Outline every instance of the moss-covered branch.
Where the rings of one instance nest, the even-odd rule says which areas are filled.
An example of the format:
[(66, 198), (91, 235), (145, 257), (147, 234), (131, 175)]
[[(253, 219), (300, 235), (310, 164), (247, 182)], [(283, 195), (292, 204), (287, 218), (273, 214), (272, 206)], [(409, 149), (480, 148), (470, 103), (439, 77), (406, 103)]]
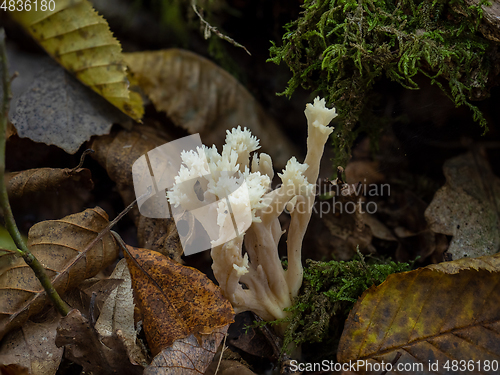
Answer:
[[(366, 262), (362, 255), (358, 252), (358, 258), (349, 262), (341, 261), (320, 262), (307, 259), (307, 266), (304, 270), (304, 281), (299, 295), (294, 301), (294, 305), (287, 310), (291, 312), (290, 317), (285, 318), (288, 323), (284, 339), (283, 348), (289, 348), (293, 347), (292, 343), (298, 346), (304, 343), (326, 342), (324, 346), (330, 353), (334, 353), (333, 349), (342, 332), (344, 322), (350, 310), (364, 291), (373, 285), (379, 285), (392, 273), (402, 272), (411, 270), (411, 264), (405, 263), (397, 263), (392, 261), (384, 262), (375, 260)], [(280, 320), (271, 323), (280, 324)], [(321, 353), (322, 356), (328, 353)]]
[(332, 137), (336, 151), (336, 163), (344, 166), (350, 157), (350, 145), (360, 131), (369, 131), (370, 123), (362, 118), (367, 111), (368, 95), (374, 84), (383, 75), (409, 89), (418, 89), (413, 77), (420, 73), (426, 75), (446, 93), (458, 106), (465, 105), (471, 109), (474, 119), (487, 131), (487, 123), (480, 111), (469, 100), (483, 98), (488, 94), (489, 74), (493, 63), (491, 57), (498, 44), (484, 38), (477, 32), (482, 15), (481, 6), (486, 3), (481, 0), (478, 6), (469, 7), (461, 0), (305, 0), (301, 17), (285, 26), (286, 30), (281, 46), (273, 44), (270, 61), (287, 63), (293, 75), (283, 93), (289, 96), (299, 87), (319, 92), (338, 108), (341, 122)]

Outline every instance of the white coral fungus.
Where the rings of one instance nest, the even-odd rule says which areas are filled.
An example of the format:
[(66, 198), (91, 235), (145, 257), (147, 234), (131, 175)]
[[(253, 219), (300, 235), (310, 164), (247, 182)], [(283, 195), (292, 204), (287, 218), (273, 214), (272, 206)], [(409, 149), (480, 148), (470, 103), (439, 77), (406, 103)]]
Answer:
[[(292, 156), (282, 173), (278, 175), (283, 183), (276, 189), (271, 191), (271, 181), (274, 175), (271, 158), (266, 154), (254, 154), (250, 165), (250, 154), (260, 148), (259, 141), (246, 129), (237, 128), (227, 132), (226, 142), (220, 155), (215, 146), (201, 148), (181, 154), (183, 164), (168, 197), (173, 206), (181, 205), (186, 210), (199, 207), (201, 200), (205, 204), (216, 202), (217, 229), (213, 235), (212, 245), (213, 271), (226, 297), (231, 301), (236, 312), (251, 310), (265, 320), (283, 319), (287, 314), (283, 309), (290, 307), (302, 283), (303, 271), (301, 261), (302, 241), (310, 219), (315, 196), (315, 183), (318, 177), (320, 162), (326, 142), (333, 129), (327, 126), (336, 115), (335, 109), (325, 108), (325, 99), (316, 98), (313, 104), (307, 104), (305, 112), (308, 124), (307, 154), (304, 163), (300, 163)], [(286, 206), (291, 210), (291, 219), (287, 241), (288, 268), (284, 271), (278, 253), (278, 243), (283, 232), (278, 219)], [(208, 232), (214, 232), (214, 223), (208, 219), (209, 215), (195, 216)], [(237, 233), (227, 231), (235, 221), (238, 227)], [(203, 197), (196, 195), (197, 182)], [(229, 209), (233, 212), (234, 222), (228, 214)], [(192, 182), (192, 187), (185, 186)]]

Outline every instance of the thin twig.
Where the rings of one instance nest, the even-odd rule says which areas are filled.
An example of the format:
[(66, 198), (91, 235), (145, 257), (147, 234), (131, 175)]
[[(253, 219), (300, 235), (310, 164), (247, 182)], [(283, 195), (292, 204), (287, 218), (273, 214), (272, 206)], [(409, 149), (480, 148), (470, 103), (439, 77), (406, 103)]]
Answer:
[(139, 197), (126, 207), (114, 220), (109, 223), (107, 227), (102, 230), (91, 242), (87, 245), (83, 251), (78, 254), (66, 268), (69, 269), (75, 264), (92, 248), (109, 232), (112, 227), (132, 209), (139, 199), (141, 199), (146, 196), (150, 195), (150, 191), (146, 192), (146, 193)]
[(43, 266), (30, 251), (24, 241), (17, 227), (10, 205), (4, 178), (5, 172), (5, 162), (6, 132), (10, 100), (11, 98), (10, 83), (5, 42), (5, 33), (3, 29), (0, 29), (0, 55), (2, 75), (3, 91), (3, 95), (2, 106), (0, 116), (0, 205), (3, 211), (6, 228), (20, 251), (20, 254), (26, 263), (34, 272), (55, 307), (62, 316), (66, 316), (70, 310), (66, 304), (61, 298), (55, 289)]
[(227, 41), (231, 44), (237, 47), (244, 49), (247, 53), (247, 54), (251, 56), (251, 54), (246, 47), (236, 42), (236, 41), (220, 32), (217, 28), (209, 24), (202, 16), (197, 9), (195, 0), (193, 0), (191, 4), (193, 9), (195, 13), (199, 18), (201, 23), (202, 22), (205, 26), (205, 39), (209, 39), (207, 38), (210, 37), (210, 33), (212, 32), (220, 38)]
[(224, 336), (224, 338), (220, 355), (218, 362), (217, 367), (215, 371), (214, 375), (217, 375), (219, 370), (219, 369), (222, 359), (224, 352), (227, 348), (225, 345), (227, 336), (227, 332)]
[(71, 173), (75, 173), (78, 169), (82, 168), (86, 155), (96, 152), (92, 149), (87, 149), (82, 153), (79, 164), (70, 171)]

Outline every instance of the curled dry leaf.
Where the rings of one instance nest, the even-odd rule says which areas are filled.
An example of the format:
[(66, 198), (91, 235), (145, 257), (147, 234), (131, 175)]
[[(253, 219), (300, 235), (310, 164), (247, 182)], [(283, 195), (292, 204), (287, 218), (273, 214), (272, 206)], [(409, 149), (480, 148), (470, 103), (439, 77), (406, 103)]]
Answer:
[(29, 321), (16, 331), (12, 332), (4, 338), (0, 347), (0, 364), (6, 365), (15, 364), (22, 366), (29, 370), (29, 374), (34, 375), (53, 375), (57, 372), (63, 353), (63, 348), (59, 348), (55, 345), (56, 329), (58, 327), (61, 317), (57, 316), (44, 323), (36, 323)]
[[(86, 248), (109, 223), (107, 215), (99, 206), (58, 220), (49, 220), (35, 224), (29, 231), (28, 240), (28, 245), (31, 251), (45, 268), (48, 275), (57, 291), (62, 294), (67, 290), (78, 285), (84, 280), (93, 276), (116, 259), (119, 249), (112, 235), (108, 233), (91, 248), (85, 252)], [(8, 331), (23, 324), (30, 316), (40, 311), (46, 303), (45, 293), (34, 273), (25, 263), (23, 259), (9, 254), (10, 260), (4, 268), (0, 269), (0, 338)]]
[[(117, 188), (126, 205), (130, 203), (135, 199), (132, 172), (132, 166), (137, 159), (151, 150), (172, 140), (171, 136), (162, 131), (146, 125), (137, 125), (132, 131), (122, 130), (109, 135), (96, 138), (90, 147), (96, 151), (92, 156), (105, 168), (110, 178), (117, 184)], [(166, 219), (154, 219), (140, 215), (138, 209), (134, 208), (132, 212), (137, 228), (139, 246), (158, 251), (180, 263), (183, 250), (179, 238), (174, 220), (170, 218)]]
[(137, 332), (135, 328), (134, 315), (134, 309), (135, 307), (130, 272), (128, 271), (126, 259), (122, 259), (116, 266), (109, 279), (121, 279), (123, 282), (115, 289), (111, 292), (105, 302), (95, 326), (98, 333), (104, 337), (109, 337), (114, 335), (120, 329), (123, 342), (126, 347), (129, 358), (132, 362), (144, 365), (148, 364), (140, 346), (136, 344)]
[[(448, 360), (461, 359), (473, 361), (498, 360), (500, 356), (500, 281), (500, 255), (482, 257), (477, 259), (465, 259), (433, 265), (408, 272), (390, 275), (385, 282), (377, 287), (372, 287), (365, 292), (349, 314), (339, 345), (338, 360), (343, 363), (351, 361), (364, 360), (371, 364), (390, 363), (401, 354), (397, 363), (408, 363), (420, 366), (417, 372), (422, 375), (431, 374), (448, 374), (444, 366)], [(433, 364), (439, 362), (439, 369), (429, 369), (429, 358)], [(386, 374), (407, 374), (397, 370), (395, 365), (393, 370)], [(497, 372), (483, 369), (479, 373), (490, 374)], [(469, 373), (478, 373), (476, 368)]]
[(230, 74), (212, 62), (194, 53), (179, 49), (169, 49), (160, 51), (128, 53), (124, 54), (126, 62), (141, 88), (151, 100), (158, 111), (165, 111), (175, 124), (182, 127), (192, 133), (200, 133), (203, 143), (208, 145), (215, 144), (222, 147), (220, 143), (225, 137), (226, 131), (239, 125), (249, 128), (261, 141), (262, 151), (270, 154), (277, 168), (284, 167), (290, 156), (300, 154), (272, 118), (268, 116), (260, 105), (244, 87)]
[(203, 335), (211, 334), (215, 329), (223, 327), (233, 322), (234, 312), (229, 301), (223, 296), (219, 287), (209, 280), (207, 276), (194, 268), (183, 266), (154, 251), (127, 246), (125, 254), (132, 278), (132, 283), (139, 307), (143, 316), (143, 325), (149, 347), (154, 356), (170, 346), (177, 340), (194, 335), (201, 344)]
[(99, 94), (123, 112), (136, 120), (141, 120), (143, 113), (142, 101), (138, 94), (128, 91), (129, 84), (126, 74), (126, 66), (124, 62), (120, 44), (113, 36), (105, 19), (97, 14), (88, 0), (59, 0), (54, 2), (54, 7), (49, 6), (44, 9), (40, 7), (22, 10), (16, 9), (10, 12), (12, 18), (16, 20), (49, 54), (83, 83)]
[(432, 231), (443, 234), (453, 236), (448, 251), (455, 259), (466, 257), (476, 257), (497, 253), (500, 247), (500, 179), (494, 175), (484, 155), (478, 152), (461, 155), (445, 162), (443, 170), (447, 183), (437, 191), (431, 203), (425, 212), (426, 219)]
[(219, 346), (228, 330), (229, 324), (223, 327), (217, 328), (210, 334), (201, 336), (201, 339), (197, 338), (193, 334), (185, 338), (174, 341), (172, 346), (165, 348), (158, 354), (155, 357), (149, 366), (144, 370), (144, 375), (195, 375), (204, 374), (215, 355)]
[(89, 190), (93, 189), (93, 183), (90, 170), (85, 168), (72, 169), (40, 168), (6, 174), (6, 185), (8, 194), (10, 199), (19, 199), (25, 196), (40, 193), (46, 191), (56, 191), (63, 190), (67, 188), (73, 189), (78, 188), (83, 188)]
[(144, 372), (142, 367), (131, 363), (128, 358), (125, 343), (120, 331), (115, 335), (102, 338), (95, 329), (89, 323), (87, 319), (83, 317), (79, 311), (74, 309), (66, 317), (62, 318), (60, 326), (57, 330), (56, 345), (60, 347), (65, 346), (65, 356), (72, 361), (81, 365), (86, 372), (102, 375), (140, 375)]

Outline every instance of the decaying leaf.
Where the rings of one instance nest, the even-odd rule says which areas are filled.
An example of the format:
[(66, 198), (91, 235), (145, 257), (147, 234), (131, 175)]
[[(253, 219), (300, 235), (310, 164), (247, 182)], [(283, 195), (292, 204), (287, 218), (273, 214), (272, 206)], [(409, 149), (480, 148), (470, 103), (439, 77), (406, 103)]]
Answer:
[(60, 326), (57, 330), (56, 345), (60, 347), (65, 346), (65, 357), (76, 363), (81, 365), (86, 372), (102, 375), (142, 375), (143, 369), (140, 365), (133, 364), (128, 360), (126, 347), (120, 330), (116, 335), (108, 337), (102, 338), (97, 332), (89, 323), (87, 319), (83, 317), (79, 311), (74, 309), (66, 317), (62, 318)]
[(123, 343), (126, 347), (130, 360), (134, 363), (146, 365), (147, 363), (146, 358), (141, 349), (136, 343), (137, 332), (135, 328), (134, 315), (134, 306), (135, 308), (133, 293), (130, 272), (128, 271), (126, 259), (122, 259), (116, 266), (109, 279), (122, 279), (123, 281), (118, 287), (111, 292), (105, 302), (95, 326), (98, 333), (104, 337), (109, 337), (114, 335), (120, 329)]
[(161, 51), (128, 53), (124, 54), (126, 62), (141, 88), (152, 101), (158, 111), (165, 111), (175, 124), (186, 129), (191, 133), (200, 133), (204, 144), (220, 146), (225, 137), (226, 131), (240, 125), (248, 128), (260, 139), (262, 151), (271, 155), (274, 163), (279, 168), (284, 167), (290, 156), (299, 154), (294, 146), (280, 129), (276, 122), (266, 114), (264, 110), (246, 89), (230, 74), (207, 59), (188, 51), (177, 49), (170, 49)]
[(166, 133), (153, 127), (144, 125), (136, 125), (131, 131), (122, 129), (109, 135), (102, 136), (93, 140), (89, 147), (95, 151), (92, 155), (107, 172), (110, 178), (116, 183), (118, 191), (124, 200), (125, 204), (131, 203), (135, 198), (132, 173), (132, 165), (137, 159), (151, 150), (172, 140)]
[(154, 356), (170, 346), (177, 340), (182, 339), (194, 334), (200, 344), (202, 336), (212, 333), (215, 329), (223, 327), (233, 322), (234, 312), (228, 300), (224, 298), (219, 288), (204, 274), (194, 268), (183, 266), (154, 251), (127, 246), (126, 257), (132, 279), (132, 283), (137, 300), (143, 316), (143, 325), (149, 347)]
[(138, 239), (140, 246), (162, 253), (178, 263), (182, 263), (183, 262), (181, 258), (183, 250), (175, 221), (172, 218), (162, 219), (149, 218), (142, 215), (138, 214), (135, 221), (136, 222)]
[(207, 371), (204, 375), (257, 375), (247, 367), (241, 363), (235, 360), (224, 360), (224, 359), (220, 362), (220, 366), (215, 366), (215, 371)]
[[(93, 276), (116, 259), (118, 252), (118, 247), (113, 237), (108, 233), (85, 253), (83, 251), (109, 223), (107, 215), (99, 206), (58, 220), (49, 220), (35, 224), (29, 231), (28, 240), (28, 245), (31, 251), (45, 268), (47, 273), (56, 289), (61, 294), (73, 287), (78, 285), (84, 280)], [(23, 259), (10, 254), (11, 260), (8, 266), (0, 270), (0, 338), (8, 331), (23, 324), (30, 316), (40, 311), (46, 303), (45, 293), (34, 273), (25, 263)]]
[(455, 259), (466, 257), (475, 257), (494, 254), (500, 250), (500, 179), (494, 175), (485, 157), (478, 152), (461, 155), (445, 162), (443, 169), (446, 180), (446, 184), (436, 192), (433, 200), (425, 212), (426, 219), (432, 231), (453, 236), (448, 251)]
[[(368, 289), (358, 301), (349, 315), (339, 344), (338, 357), (339, 362), (363, 360), (370, 364), (390, 363), (400, 355), (397, 364), (418, 364), (412, 371), (421, 375), (450, 373), (443, 367), (447, 362), (451, 365), (451, 361), (464, 359), (472, 361), (499, 360), (500, 356), (500, 281), (500, 255), (441, 263), (403, 273), (392, 274), (379, 286)], [(476, 367), (471, 373), (492, 374), (497, 372), (482, 368), (479, 372)], [(409, 372), (397, 371), (396, 366), (386, 374), (406, 374)], [(429, 368), (429, 362), (434, 363), (439, 362), (439, 368), (434, 370)]]
[(32, 169), (19, 172), (10, 173), (5, 175), (7, 191), (10, 199), (19, 199), (26, 195), (29, 199), (29, 195), (41, 193), (47, 191), (58, 191), (63, 189), (76, 187), (91, 190), (93, 187), (93, 183), (90, 170), (85, 168), (72, 169), (42, 168), (37, 169)]
[[(126, 66), (124, 62), (120, 44), (113, 36), (105, 19), (97, 14), (88, 0), (58, 0), (50, 3), (43, 10), (41, 4), (36, 8), (32, 4), (30, 9), (16, 10), (10, 13), (12, 18), (22, 25), (43, 48), (64, 67), (73, 74), (84, 84), (88, 86), (133, 119), (140, 120), (143, 114), (142, 100), (139, 95), (128, 90), (129, 83), (126, 76)], [(74, 124), (75, 129), (79, 126)]]
[(29, 138), (34, 141), (57, 146), (72, 154), (78, 151), (81, 145), (93, 135), (108, 134), (113, 123), (122, 121), (124, 116), (104, 100), (87, 88), (83, 86), (73, 77), (66, 72), (59, 66), (51, 61), (47, 61), (42, 71), (35, 77), (27, 91), (18, 97), (11, 120), (16, 129), (19, 136)]
[(30, 375), (29, 369), (23, 366), (14, 364), (8, 365), (4, 365), (0, 364), (0, 375)]
[(254, 326), (255, 317), (251, 312), (236, 314), (235, 321), (230, 327), (226, 341), (226, 344), (238, 349), (240, 353), (244, 352), (257, 357), (268, 358), (270, 359), (277, 354), (267, 337), (262, 333), (262, 329)]
[[(368, 225), (363, 225), (362, 231), (358, 230), (355, 215), (349, 214), (345, 212), (340, 215), (335, 212), (328, 212), (328, 214), (321, 214), (314, 213), (311, 219), (310, 228), (306, 234), (306, 241), (310, 241), (315, 244), (312, 248), (303, 250), (312, 252), (306, 255), (312, 257), (322, 256), (329, 258), (333, 255), (335, 259), (344, 260), (348, 260), (352, 258), (358, 247), (363, 252), (373, 252), (374, 248), (372, 244), (372, 234)], [(333, 204), (331, 199), (330, 201), (320, 201), (320, 205), (324, 203)]]
[[(121, 130), (116, 133), (96, 138), (90, 147), (96, 151), (92, 156), (104, 167), (112, 180), (117, 184), (117, 188), (126, 205), (132, 202), (135, 198), (132, 173), (132, 165), (137, 159), (151, 150), (172, 140), (171, 136), (156, 128), (144, 125), (136, 125), (132, 131)], [(148, 218), (139, 214), (137, 207), (131, 211), (136, 223), (139, 246), (161, 252), (180, 263), (183, 250), (180, 242), (175, 223), (173, 219), (160, 219)]]
[[(113, 290), (124, 281), (120, 279), (109, 279), (111, 278), (100, 279), (96, 277), (85, 280), (76, 287), (65, 293), (63, 298), (66, 303), (74, 309), (78, 309), (85, 317), (94, 319), (99, 316), (105, 301)], [(94, 315), (90, 317), (92, 311)]]
[(56, 329), (61, 318), (57, 316), (44, 323), (36, 323), (29, 321), (16, 331), (12, 332), (4, 338), (0, 347), (0, 364), (6, 365), (15, 364), (28, 368), (31, 375), (53, 375), (57, 372), (63, 353), (63, 348), (59, 348), (55, 345)]
[[(5, 174), (6, 184), (11, 206), (19, 226), (25, 227), (35, 222), (63, 217), (79, 211), (92, 200), (92, 190), (94, 185), (90, 170), (78, 166), (74, 168), (43, 168), (31, 169)], [(14, 159), (17, 155), (9, 154), (9, 160)], [(17, 139), (25, 144), (31, 141)], [(20, 155), (23, 148), (19, 146)], [(12, 143), (10, 147), (16, 147)]]
[(193, 334), (185, 338), (174, 341), (172, 346), (166, 348), (156, 355), (152, 362), (144, 371), (144, 375), (195, 375), (204, 374), (215, 355), (219, 346), (227, 332), (229, 324), (223, 327), (217, 328), (210, 334), (201, 336), (201, 339), (197, 339)]

